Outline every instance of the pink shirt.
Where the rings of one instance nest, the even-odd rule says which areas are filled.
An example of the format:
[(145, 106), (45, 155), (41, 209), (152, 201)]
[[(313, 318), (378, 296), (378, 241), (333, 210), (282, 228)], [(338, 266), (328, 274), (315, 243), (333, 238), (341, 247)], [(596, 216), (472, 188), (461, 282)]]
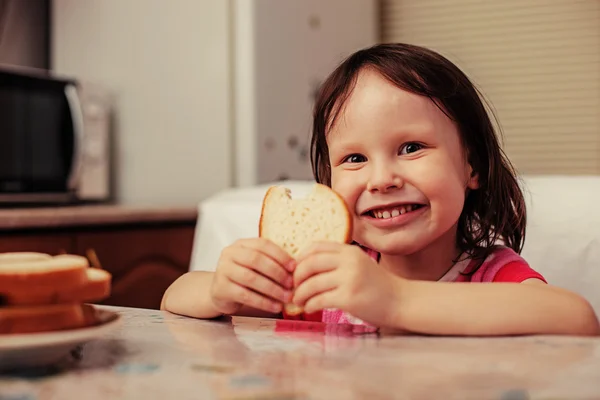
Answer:
[[(438, 281), (443, 282), (510, 282), (519, 283), (527, 279), (539, 279), (546, 282), (542, 275), (530, 268), (527, 262), (518, 254), (513, 250), (504, 246), (500, 246), (487, 257), (479, 268), (474, 273), (468, 274), (476, 267), (476, 262), (468, 258), (457, 263)], [(284, 314), (284, 319), (303, 320), (328, 323), (341, 324), (353, 324), (370, 326), (361, 320), (347, 313), (337, 309), (327, 309), (325, 310), (311, 314), (304, 314), (297, 316), (291, 316)], [(378, 260), (379, 254), (372, 250), (363, 248), (373, 259)]]

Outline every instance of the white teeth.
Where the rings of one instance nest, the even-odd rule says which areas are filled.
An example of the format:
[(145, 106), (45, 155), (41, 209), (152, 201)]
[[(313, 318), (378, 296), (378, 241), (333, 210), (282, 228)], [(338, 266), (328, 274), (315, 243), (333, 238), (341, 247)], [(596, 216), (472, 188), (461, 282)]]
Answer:
[(376, 218), (385, 219), (398, 216), (412, 211), (418, 207), (411, 205), (407, 205), (405, 206), (401, 206), (390, 210), (380, 211), (372, 211), (372, 215)]

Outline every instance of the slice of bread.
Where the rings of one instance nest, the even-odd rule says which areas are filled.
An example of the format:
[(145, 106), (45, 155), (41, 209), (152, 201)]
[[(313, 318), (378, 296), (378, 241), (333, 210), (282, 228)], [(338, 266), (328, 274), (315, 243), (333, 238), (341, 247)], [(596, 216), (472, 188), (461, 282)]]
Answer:
[(0, 264), (15, 263), (27, 262), (36, 261), (47, 260), (52, 258), (52, 256), (46, 253), (34, 252), (7, 252), (5, 253), (0, 253)]
[(71, 303), (73, 304), (67, 304), (36, 306), (8, 307), (0, 308), (0, 334), (14, 334), (35, 333), (56, 331), (80, 328), (88, 325), (90, 318), (86, 316), (81, 304)]
[[(290, 190), (282, 186), (273, 186), (268, 189), (263, 200), (259, 226), (259, 236), (270, 240), (286, 251), (294, 258), (315, 241), (331, 241), (339, 243), (350, 243), (352, 234), (352, 218), (344, 201), (335, 191), (322, 184), (315, 184), (311, 192), (304, 198), (293, 199)], [(290, 315), (297, 315), (303, 312), (302, 308), (292, 304), (285, 304), (285, 312)]]
[(54, 256), (49, 258), (42, 256), (29, 259), (13, 254), (14, 255), (5, 256), (4, 261), (0, 262), (0, 293), (10, 290), (14, 292), (20, 290), (29, 292), (44, 288), (52, 288), (56, 290), (61, 290), (83, 285), (88, 280), (86, 270), (89, 266), (88, 260), (84, 257), (76, 255), (66, 254)]
[(25, 291), (21, 289), (7, 288), (0, 290), (0, 305), (9, 306), (44, 305), (78, 302), (83, 303), (93, 302), (104, 299), (110, 295), (111, 287), (111, 274), (104, 270), (90, 267), (85, 270), (86, 276), (86, 281), (82, 284), (65, 289), (57, 288), (53, 286), (44, 286), (34, 290), (29, 290)]
[(0, 335), (28, 334), (75, 329), (92, 326), (99, 323), (96, 310), (91, 304), (83, 304), (100, 300), (108, 296), (111, 289), (111, 274), (103, 269), (90, 267), (87, 257), (71, 254), (52, 256), (43, 253), (23, 252), (21, 253), (0, 253)]
[(82, 304), (81, 306), (84, 317), (84, 321), (85, 327), (95, 326), (101, 323), (101, 313), (93, 305), (89, 304)]

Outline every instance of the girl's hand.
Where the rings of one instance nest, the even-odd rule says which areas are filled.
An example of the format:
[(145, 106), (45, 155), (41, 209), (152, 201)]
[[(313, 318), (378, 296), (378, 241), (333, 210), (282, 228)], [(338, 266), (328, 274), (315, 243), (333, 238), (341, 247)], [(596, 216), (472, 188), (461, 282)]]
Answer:
[(327, 308), (337, 308), (349, 313), (356, 317), (374, 325), (383, 326), (388, 325), (392, 317), (393, 310), (398, 306), (399, 288), (403, 280), (380, 267), (372, 258), (357, 246), (330, 242), (321, 242), (310, 247), (297, 258), (297, 264), (294, 274), (294, 282), (296, 287), (293, 302), (304, 307), (306, 314)]
[(258, 238), (239, 240), (222, 251), (210, 288), (211, 300), (217, 310), (223, 314), (233, 314), (239, 310), (242, 305), (273, 313), (278, 313), (282, 311), (282, 303), (291, 301), (291, 289), (293, 284), (292, 271), (294, 267), (292, 258), (282, 249), (269, 240)]

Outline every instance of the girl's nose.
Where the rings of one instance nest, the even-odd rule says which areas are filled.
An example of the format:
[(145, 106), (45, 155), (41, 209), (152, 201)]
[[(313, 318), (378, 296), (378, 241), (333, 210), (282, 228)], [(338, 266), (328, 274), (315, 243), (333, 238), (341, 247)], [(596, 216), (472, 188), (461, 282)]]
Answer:
[(382, 166), (373, 169), (372, 173), (368, 182), (367, 183), (367, 190), (373, 192), (386, 192), (392, 190), (401, 188), (403, 185), (403, 179), (389, 167)]

